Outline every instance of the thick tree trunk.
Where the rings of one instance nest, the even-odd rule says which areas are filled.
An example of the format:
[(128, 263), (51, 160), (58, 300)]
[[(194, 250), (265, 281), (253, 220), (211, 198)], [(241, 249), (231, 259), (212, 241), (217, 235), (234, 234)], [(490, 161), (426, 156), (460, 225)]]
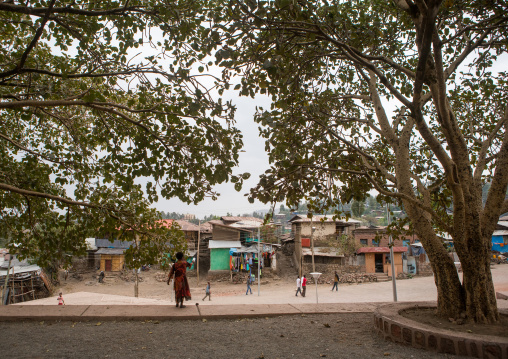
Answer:
[[(438, 240), (431, 239), (430, 241), (422, 240), (433, 269), (438, 295), (437, 300), (437, 314), (444, 317), (459, 318), (461, 314), (465, 311), (465, 294), (459, 279), (455, 264), (442, 245)], [(424, 242), (433, 242), (426, 244)]]
[(409, 216), (415, 228), (415, 232), (422, 243), (429, 258), (433, 271), (438, 294), (437, 301), (437, 311), (438, 315), (448, 318), (459, 318), (466, 308), (465, 301), (466, 296), (462, 287), (455, 264), (444, 247), (441, 240), (437, 237), (431, 223), (425, 214), (412, 206), (405, 204)]
[(479, 323), (491, 323), (499, 320), (499, 314), (497, 308), (497, 303), (491, 274), (489, 261), (480, 261), (475, 264), (462, 266), (463, 274), (463, 284), (466, 295), (465, 302), (467, 318)]
[[(438, 294), (437, 303), (437, 314), (442, 317), (458, 319), (465, 310), (465, 294), (460, 282), (455, 265), (452, 260), (448, 255), (438, 255), (436, 259), (430, 261), (434, 272), (434, 278), (436, 285)], [(437, 266), (440, 269), (436, 269)]]

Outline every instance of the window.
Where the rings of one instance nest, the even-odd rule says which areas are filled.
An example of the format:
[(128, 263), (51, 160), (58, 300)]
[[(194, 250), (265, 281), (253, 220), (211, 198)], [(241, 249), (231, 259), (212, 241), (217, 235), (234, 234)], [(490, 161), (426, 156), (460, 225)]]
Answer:
[(368, 244), (368, 239), (360, 239), (360, 244), (363, 245), (367, 246)]
[(379, 247), (379, 240), (373, 239), (372, 241), (372, 245), (375, 247)]
[(403, 240), (403, 246), (405, 247), (409, 247), (410, 243), (410, 240)]

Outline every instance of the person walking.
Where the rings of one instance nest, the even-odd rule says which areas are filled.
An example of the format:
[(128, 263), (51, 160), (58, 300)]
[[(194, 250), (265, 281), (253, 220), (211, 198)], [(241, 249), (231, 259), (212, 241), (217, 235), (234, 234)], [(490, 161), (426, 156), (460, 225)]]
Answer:
[(210, 282), (207, 282), (207, 286), (205, 290), (205, 296), (202, 300), (204, 301), (207, 296), (209, 297), (209, 302), (211, 299), (211, 292), (210, 288), (211, 290)]
[(305, 297), (306, 292), (306, 288), (307, 280), (305, 275), (304, 274), (301, 280), (302, 288), (302, 297)]
[(334, 282), (333, 286), (331, 290), (333, 291), (335, 287), (336, 291), (338, 291), (339, 277), (338, 273), (336, 272), (338, 271), (335, 271), (334, 278)]
[(248, 295), (250, 290), (250, 294), (252, 294), (251, 286), (252, 282), (251, 276), (249, 273), (247, 276), (247, 286), (246, 295)]
[(301, 284), (301, 280), (299, 276), (298, 275), (296, 282), (296, 292), (295, 296), (298, 296), (298, 293), (302, 294)]
[(172, 267), (168, 276), (167, 282), (168, 286), (174, 274), (174, 289), (175, 293), (176, 307), (185, 308), (183, 304), (183, 300), (190, 300), (191, 296), (188, 281), (186, 275), (186, 269), (191, 267), (193, 265), (182, 258), (184, 257), (183, 252), (177, 252), (176, 255), (177, 260)]

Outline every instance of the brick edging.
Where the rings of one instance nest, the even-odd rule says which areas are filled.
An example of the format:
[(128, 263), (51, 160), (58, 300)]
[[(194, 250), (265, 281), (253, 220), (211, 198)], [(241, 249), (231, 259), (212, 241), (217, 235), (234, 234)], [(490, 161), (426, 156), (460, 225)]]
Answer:
[[(413, 302), (411, 303), (394, 303), (378, 307), (374, 313), (374, 326), (378, 334), (386, 340), (407, 345), (414, 347), (436, 352), (456, 355), (469, 356), (479, 358), (491, 358), (508, 359), (508, 338), (504, 337), (489, 336), (466, 333), (440, 329), (421, 323), (411, 320), (400, 315), (399, 313), (404, 310), (416, 307), (429, 308), (436, 308), (436, 302)], [(505, 310), (499, 313), (508, 314)]]

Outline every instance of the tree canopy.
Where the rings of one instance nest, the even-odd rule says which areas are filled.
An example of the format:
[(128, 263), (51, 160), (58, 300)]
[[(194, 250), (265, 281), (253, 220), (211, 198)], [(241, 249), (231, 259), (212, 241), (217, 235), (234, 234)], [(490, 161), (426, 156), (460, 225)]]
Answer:
[[(400, 0), (392, 1), (340, 1), (286, 0), (248, 2), (228, 1), (229, 9), (213, 29), (224, 38), (216, 44), (220, 63), (230, 69), (228, 76), (241, 75), (239, 90), (242, 95), (269, 94), (273, 100), (270, 108), (259, 108), (255, 119), (265, 140), (271, 166), (250, 193), (251, 199), (294, 205), (304, 198), (309, 199), (309, 211), (316, 213), (352, 200), (364, 201), (369, 190), (377, 189), (381, 201), (396, 203), (408, 213), (408, 220), (423, 244), (430, 258), (438, 291), (438, 312), (443, 316), (457, 317), (464, 312), (473, 321), (496, 321), (498, 316), (490, 271), (490, 250), (491, 236), (500, 214), (508, 210), (505, 195), (508, 183), (508, 142), (507, 73), (494, 67), (500, 61), (506, 58), (508, 7), (505, 2)], [(448, 256), (438, 235), (443, 232), (451, 235), (464, 272), (464, 281), (460, 281), (452, 260)], [(482, 184), (492, 182), (484, 209), (482, 205)]]
[(215, 197), (214, 184), (232, 180), (238, 191), (246, 175), (233, 175), (243, 138), (234, 125), (234, 106), (212, 96), (222, 84), (222, 80), (210, 74), (207, 53), (199, 50), (199, 34), (207, 30), (200, 14), (204, 5), (199, 1), (114, 1), (48, 1), (12, 1), (0, 3), (0, 190), (0, 236), (19, 244), (17, 251), (45, 262), (43, 252), (67, 253), (84, 250), (84, 238), (100, 231), (122, 233), (127, 230), (154, 232), (156, 216), (149, 207), (160, 197), (176, 197), (187, 203), (197, 203), (207, 196)]

